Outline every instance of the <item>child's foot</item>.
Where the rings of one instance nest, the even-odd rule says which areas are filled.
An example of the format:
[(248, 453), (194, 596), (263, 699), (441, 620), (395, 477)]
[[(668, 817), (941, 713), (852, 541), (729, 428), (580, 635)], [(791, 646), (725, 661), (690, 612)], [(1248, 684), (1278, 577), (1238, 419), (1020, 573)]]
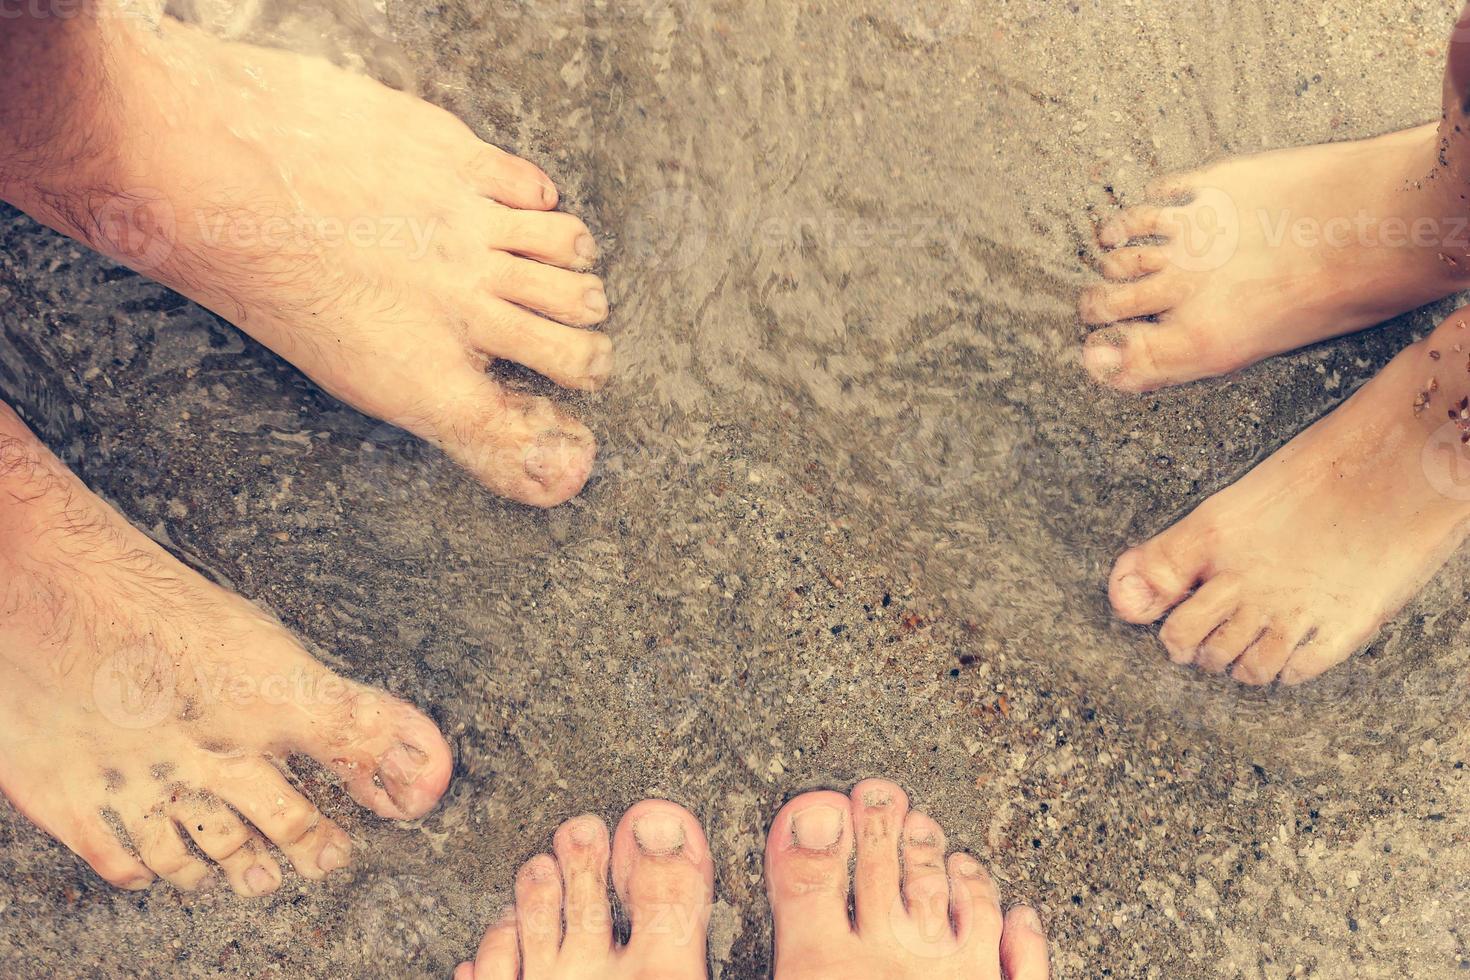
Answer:
[(83, 857), (106, 881), (127, 889), (144, 889), (157, 877), (189, 890), (220, 872), (237, 893), (253, 897), (276, 890), (282, 875), (265, 841), (269, 839), (304, 878), (319, 878), (349, 862), (350, 839), (308, 800), (281, 768), (287, 755), (308, 755), (336, 774), (357, 801), (385, 818), (417, 818), (433, 807), (448, 783), (451, 753), (433, 723), (409, 704), (336, 676), (307, 654), (277, 621), (183, 566), (93, 495), (44, 448), (8, 408), (0, 404), (0, 789), (21, 813)]
[[(713, 893), (714, 872), (707, 842), (698, 821), (680, 806), (652, 799), (634, 805), (622, 818), (610, 844), (605, 824), (595, 816), (580, 816), (561, 825), (554, 838), (554, 855), (535, 856), (522, 867), (516, 881), (516, 908), (485, 933), (474, 962), (459, 965), (453, 980), (607, 980), (611, 978), (681, 980), (707, 977), (706, 938)], [(608, 885), (609, 872), (622, 907), (632, 924), (627, 944), (614, 943)]]
[[(947, 855), (943, 830), (925, 814), (909, 810), (905, 793), (891, 782), (873, 779), (857, 784), (849, 798), (833, 792), (806, 793), (789, 802), (776, 817), (766, 845), (766, 874), (775, 927), (775, 976), (780, 980), (944, 980), (1044, 980), (1048, 974), (1047, 943), (1034, 910), (1016, 906), (1003, 916), (995, 883), (976, 860), (965, 854)], [(848, 870), (855, 849), (855, 868)]]
[[(14, 137), (35, 158), (0, 174), (0, 195), (65, 234), (78, 238), (226, 317), (344, 401), (436, 443), (498, 493), (533, 505), (552, 506), (578, 493), (590, 471), (596, 443), (588, 430), (546, 398), (512, 391), (486, 374), (491, 359), (517, 362), (568, 388), (593, 391), (607, 380), (613, 359), (608, 337), (588, 328), (604, 320), (609, 309), (601, 280), (585, 272), (598, 252), (584, 223), (554, 209), (558, 192), (540, 169), (478, 140), (463, 123), (441, 109), (316, 59), (219, 40), (166, 18), (158, 35), (131, 28), (127, 18), (76, 18), (62, 39), (75, 47), (63, 69), (78, 91), (60, 93), (66, 111), (44, 110), (42, 132)], [(52, 98), (39, 83), (16, 94)]]
[(1470, 185), (1441, 163), (1441, 154), (1470, 162), (1470, 134), (1456, 131), (1464, 117), (1457, 106), (1445, 140), (1431, 125), (1365, 141), (1322, 145), (1232, 159), (1195, 173), (1168, 178), (1149, 189), (1152, 199), (1186, 201), (1172, 206), (1150, 205), (1129, 209), (1101, 226), (1101, 272), (1111, 283), (1084, 290), (1078, 306), (1082, 322), (1091, 325), (1113, 324), (1088, 336), (1083, 352), (1084, 364), (1097, 381), (1134, 393), (1230, 372), (1270, 356), (1376, 324), (1465, 288), (1470, 278)]
[(1463, 541), (1470, 516), (1470, 468), (1470, 314), (1452, 314), (1429, 338), (1406, 349), (1336, 411), (1312, 426), (1234, 485), (1217, 494), (1169, 530), (1119, 558), (1110, 577), (1110, 597), (1117, 615), (1131, 623), (1150, 623), (1175, 607), (1160, 634), (1172, 660), (1212, 671), (1231, 669), (1233, 678), (1249, 684), (1297, 683), (1316, 676), (1356, 652), (1416, 593)]

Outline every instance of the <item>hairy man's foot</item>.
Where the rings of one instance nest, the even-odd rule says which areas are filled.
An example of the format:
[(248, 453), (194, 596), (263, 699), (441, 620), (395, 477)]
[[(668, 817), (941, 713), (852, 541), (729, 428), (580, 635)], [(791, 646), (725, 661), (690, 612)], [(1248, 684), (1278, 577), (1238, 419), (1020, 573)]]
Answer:
[(478, 140), (464, 123), (437, 107), (316, 59), (219, 40), (165, 17), (157, 34), (134, 28), (125, 17), (60, 18), (32, 51), (17, 54), (35, 85), (17, 85), (0, 117), (11, 147), (0, 150), (0, 197), (227, 318), (345, 402), (436, 443), (496, 492), (531, 505), (553, 506), (578, 493), (590, 473), (596, 443), (589, 431), (546, 398), (520, 393), (492, 379), (484, 370), (493, 359), (516, 362), (567, 388), (595, 391), (610, 375), (613, 348), (606, 335), (586, 328), (605, 320), (609, 307), (601, 280), (586, 272), (598, 250), (584, 223), (554, 209), (558, 191), (539, 168)]
[(38, 442), (9, 408), (0, 404), (0, 789), (24, 815), (80, 855), (106, 880), (125, 889), (144, 889), (158, 876), (183, 889), (195, 888), (219, 869), (237, 893), (253, 897), (275, 891), (282, 877), (266, 839), (306, 878), (319, 878), (349, 862), (350, 839), (298, 790), (282, 766), (290, 754), (309, 755), (338, 776), (355, 800), (385, 818), (416, 818), (431, 809), (446, 788), (452, 764), (448, 748), (432, 721), (404, 702), (336, 676), (307, 654), (282, 626), (260, 610), (183, 566), (96, 497)]
[(1230, 669), (1234, 678), (1248, 684), (1297, 683), (1316, 676), (1355, 653), (1415, 594), (1465, 539), (1470, 505), (1470, 310), (1451, 315), (1429, 338), (1407, 348), (1358, 392), (1236, 483), (1212, 497), (1180, 523), (1118, 559), (1110, 579), (1110, 597), (1117, 615), (1131, 623), (1151, 623), (1176, 606), (1160, 632), (1171, 659), (1212, 671)]
[[(485, 933), (474, 962), (459, 965), (453, 980), (600, 980), (646, 978), (681, 980), (707, 977), (706, 939), (713, 894), (714, 871), (707, 842), (697, 819), (679, 806), (665, 801), (647, 800), (634, 805), (623, 817), (610, 843), (606, 826), (595, 816), (580, 816), (563, 824), (555, 834), (553, 855), (536, 855), (521, 868), (515, 886), (515, 909)], [(615, 943), (608, 892), (609, 858), (613, 888), (632, 925), (627, 944)]]
[[(1003, 916), (996, 885), (980, 864), (967, 854), (946, 855), (945, 833), (929, 816), (909, 809), (905, 793), (890, 781), (871, 779), (854, 786), (850, 798), (834, 792), (810, 792), (793, 799), (777, 814), (766, 847), (766, 874), (775, 927), (775, 976), (780, 980), (906, 980), (1000, 980), (1045, 980), (1048, 974), (1047, 943), (1034, 910), (1017, 906)], [(848, 871), (855, 848), (855, 869)]]

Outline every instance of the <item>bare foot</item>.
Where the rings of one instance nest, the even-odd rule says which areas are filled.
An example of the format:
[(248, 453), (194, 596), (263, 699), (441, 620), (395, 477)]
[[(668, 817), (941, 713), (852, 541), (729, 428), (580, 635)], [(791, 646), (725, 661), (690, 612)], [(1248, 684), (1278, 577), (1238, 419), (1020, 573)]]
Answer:
[(1231, 669), (1233, 678), (1248, 684), (1297, 683), (1315, 677), (1357, 651), (1415, 594), (1464, 540), (1470, 515), (1470, 488), (1466, 484), (1470, 428), (1470, 317), (1464, 309), (1442, 323), (1429, 338), (1406, 349), (1337, 410), (1312, 426), (1235, 484), (1212, 497), (1177, 525), (1118, 559), (1111, 576), (1110, 597), (1117, 615), (1131, 623), (1150, 623), (1174, 608), (1160, 634), (1172, 660), (1212, 671)]
[(332, 674), (304, 651), (278, 622), (185, 567), (96, 498), (45, 449), (8, 408), (0, 404), (0, 789), (23, 814), (81, 856), (106, 880), (125, 889), (147, 888), (158, 876), (183, 889), (193, 889), (220, 870), (237, 893), (253, 897), (276, 890), (282, 874), (265, 841), (271, 841), (304, 878), (319, 878), (349, 862), (350, 839), (298, 790), (281, 766), (291, 754), (309, 755), (336, 774), (357, 801), (385, 818), (418, 818), (436, 803), (449, 781), (451, 754), (432, 721), (407, 704)]
[(570, 389), (596, 390), (610, 375), (613, 347), (606, 336), (586, 328), (605, 320), (609, 306), (601, 280), (586, 273), (598, 250), (582, 221), (554, 210), (558, 191), (540, 169), (478, 140), (463, 123), (441, 109), (316, 59), (219, 40), (165, 17), (158, 35), (134, 28), (127, 19), (78, 17), (66, 22), (30, 60), (42, 82), (51, 50), (67, 49), (56, 79), (14, 90), (11, 97), (44, 100), (47, 85), (67, 93), (31, 113), (0, 110), (0, 123), (13, 130), (33, 114), (45, 119), (12, 139), (27, 152), (19, 162), (0, 160), (0, 195), (61, 232), (76, 237), (226, 317), (344, 401), (436, 443), (498, 493), (533, 505), (552, 506), (578, 493), (590, 472), (596, 444), (589, 431), (547, 399), (513, 391), (485, 374), (492, 358), (517, 362)]
[[(886, 780), (869, 779), (854, 786), (850, 798), (833, 792), (811, 792), (791, 800), (777, 816), (770, 832), (766, 852), (767, 884), (774, 918), (777, 980), (906, 980), (1000, 980), (1045, 980), (1048, 974), (1047, 943), (1034, 910), (1015, 906), (1003, 917), (995, 883), (979, 863), (967, 854), (947, 854), (942, 828), (922, 812), (910, 811), (904, 791)], [(848, 862), (856, 849), (856, 864), (850, 877)], [(855, 913), (849, 916), (849, 888)]]
[[(706, 940), (713, 893), (714, 872), (707, 842), (697, 819), (677, 805), (656, 799), (637, 803), (622, 818), (609, 846), (608, 832), (600, 818), (585, 815), (566, 822), (555, 833), (554, 855), (538, 855), (522, 866), (516, 882), (516, 908), (485, 933), (474, 962), (459, 965), (453, 980), (605, 980), (643, 978), (690, 980), (707, 977)], [(613, 887), (632, 924), (627, 944), (614, 942), (608, 893), (609, 857)]]
[(1148, 191), (1152, 204), (1127, 210), (1102, 225), (1100, 270), (1111, 283), (1086, 289), (1079, 300), (1080, 319), (1088, 325), (1113, 324), (1090, 335), (1083, 352), (1086, 368), (1099, 381), (1127, 391), (1140, 392), (1233, 371), (1267, 357), (1376, 324), (1470, 286), (1470, 125), (1463, 86), (1453, 78), (1470, 70), (1470, 21), (1464, 22), (1452, 41), (1441, 122), (1373, 139), (1300, 148), (1231, 159), (1199, 171), (1158, 180)]

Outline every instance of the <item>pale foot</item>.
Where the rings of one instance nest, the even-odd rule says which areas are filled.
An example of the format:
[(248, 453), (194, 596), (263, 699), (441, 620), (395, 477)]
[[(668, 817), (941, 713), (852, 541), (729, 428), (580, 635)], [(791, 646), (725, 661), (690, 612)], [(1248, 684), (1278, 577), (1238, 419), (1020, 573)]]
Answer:
[[(1000, 980), (1045, 980), (1048, 974), (1047, 944), (1035, 911), (1022, 905), (1003, 915), (996, 885), (980, 864), (967, 854), (947, 854), (944, 833), (930, 817), (909, 809), (904, 791), (886, 780), (869, 779), (854, 787), (849, 798), (833, 792), (806, 793), (789, 802), (778, 814), (770, 832), (766, 852), (767, 884), (774, 918), (776, 950), (775, 976), (780, 980)], [(857, 858), (851, 874), (848, 865), (855, 849)]]
[(158, 877), (186, 890), (221, 874), (243, 896), (260, 896), (277, 889), (282, 877), (267, 840), (306, 878), (320, 878), (350, 862), (349, 837), (302, 794), (282, 766), (291, 754), (309, 756), (334, 773), (357, 801), (385, 818), (417, 818), (433, 807), (448, 783), (451, 753), (431, 720), (408, 704), (334, 675), (306, 653), (277, 621), (183, 566), (92, 494), (41, 445), (7, 406), (0, 405), (0, 789), (20, 812), (82, 857), (106, 880), (125, 889), (145, 889)]
[(1137, 624), (1152, 622), (1174, 608), (1159, 634), (1172, 660), (1211, 671), (1231, 670), (1233, 678), (1248, 684), (1297, 683), (1316, 676), (1360, 650), (1462, 544), (1470, 515), (1470, 455), (1464, 442), (1470, 435), (1470, 316), (1464, 310), (1450, 316), (1429, 338), (1408, 348), (1338, 409), (1305, 431), (1235, 484), (1212, 497), (1178, 524), (1119, 558), (1110, 577), (1110, 597), (1117, 616)]
[(1466, 20), (1452, 41), (1441, 122), (1373, 139), (1306, 147), (1231, 159), (1199, 171), (1158, 180), (1147, 191), (1153, 203), (1126, 210), (1100, 227), (1101, 271), (1111, 284), (1085, 289), (1078, 304), (1081, 320), (1088, 325), (1113, 324), (1088, 336), (1083, 363), (1096, 380), (1127, 391), (1140, 392), (1234, 371), (1267, 357), (1377, 324), (1470, 286), (1470, 125), (1461, 75), (1470, 76), (1470, 20)]
[[(707, 842), (698, 821), (684, 809), (666, 801), (650, 800), (636, 804), (624, 815), (610, 843), (606, 827), (598, 817), (584, 816), (565, 822), (555, 834), (553, 855), (537, 855), (522, 867), (516, 881), (515, 908), (485, 933), (474, 962), (459, 965), (454, 980), (691, 980), (707, 977), (706, 940), (713, 893), (714, 872)], [(613, 887), (632, 925), (626, 945), (614, 941), (608, 888), (609, 860)]]
[[(45, 121), (9, 138), (23, 158), (0, 168), (0, 195), (59, 231), (78, 238), (227, 318), (345, 402), (436, 443), (498, 493), (537, 506), (555, 505), (578, 493), (590, 473), (596, 444), (588, 429), (547, 399), (510, 389), (485, 373), (494, 358), (518, 363), (567, 388), (595, 391), (611, 372), (612, 343), (589, 328), (605, 319), (609, 308), (601, 280), (586, 272), (598, 249), (582, 221), (554, 210), (558, 191), (539, 168), (480, 141), (451, 113), (320, 60), (216, 39), (166, 17), (158, 35), (136, 29), (126, 17), (78, 17), (52, 28), (29, 55), (38, 83), (10, 94), (42, 102), (33, 112), (0, 113), (11, 129), (33, 116)], [(47, 47), (67, 53), (59, 67)]]

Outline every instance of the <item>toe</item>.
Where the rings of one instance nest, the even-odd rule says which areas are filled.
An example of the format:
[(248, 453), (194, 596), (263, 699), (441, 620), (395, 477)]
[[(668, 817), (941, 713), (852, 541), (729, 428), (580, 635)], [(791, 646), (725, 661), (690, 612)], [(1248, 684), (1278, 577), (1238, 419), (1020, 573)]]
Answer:
[(492, 253), (485, 282), (487, 290), (495, 297), (541, 313), (564, 324), (588, 326), (600, 323), (606, 319), (609, 307), (604, 284), (597, 276), (565, 269), (504, 253)]
[(134, 891), (146, 889), (154, 882), (155, 876), (142, 862), (128, 852), (106, 824), (98, 820), (77, 829), (75, 833), (61, 835), (62, 841), (87, 863), (102, 879), (119, 888)]
[(1231, 671), (1232, 678), (1241, 683), (1253, 686), (1265, 686), (1274, 682), (1305, 634), (1305, 629), (1290, 623), (1273, 622), (1259, 636), (1237, 659)]
[(1327, 637), (1318, 629), (1313, 628), (1291, 653), (1279, 676), (1282, 683), (1289, 686), (1294, 686), (1316, 678), (1328, 670), (1346, 660), (1365, 646), (1371, 639), (1377, 627), (1368, 629), (1340, 630)]
[(478, 142), (463, 169), (463, 174), (477, 192), (502, 204), (514, 208), (547, 211), (555, 207), (558, 201), (558, 192), (553, 182), (539, 167), (491, 145)]
[(503, 916), (500, 921), (487, 930), (478, 948), (470, 980), (515, 980), (519, 975), (519, 945), (515, 915), (513, 911)]
[(953, 934), (949, 905), (949, 885), (945, 862), (946, 843), (943, 831), (935, 821), (922, 812), (910, 811), (904, 822), (903, 890), (909, 917), (916, 927), (919, 936), (925, 943), (941, 944)]
[(560, 869), (565, 891), (565, 936), (562, 948), (577, 959), (588, 959), (593, 954), (606, 954), (612, 944), (611, 913), (607, 889), (607, 869), (609, 857), (609, 839), (607, 830), (601, 819), (588, 815), (565, 822), (555, 834), (554, 850)]
[(311, 879), (319, 879), (349, 863), (351, 842), (343, 830), (324, 816), (287, 781), (280, 771), (268, 763), (261, 762), (246, 766), (213, 783), (222, 787), (220, 796), (273, 842), (302, 876)]
[(1120, 247), (1135, 239), (1161, 235), (1168, 218), (1167, 210), (1151, 205), (1146, 205), (1127, 209), (1112, 217), (1098, 228), (1098, 240), (1104, 247), (1113, 248)]
[(126, 826), (144, 864), (159, 877), (182, 891), (193, 891), (210, 873), (209, 866), (194, 856), (184, 843), (173, 820), (160, 808), (142, 814)]
[(1109, 596), (1114, 612), (1123, 620), (1137, 624), (1152, 623), (1179, 602), (1200, 582), (1207, 570), (1204, 540), (1193, 532), (1190, 519), (1186, 518), (1160, 535), (1122, 555), (1115, 564), (1110, 577)]
[(535, 857), (522, 866), (515, 884), (517, 933), (527, 976), (549, 975), (554, 969), (560, 949), (562, 918), (562, 887), (559, 869), (554, 858), (543, 854)]
[(776, 816), (769, 834), (765, 855), (767, 885), (775, 929), (778, 963), (783, 951), (799, 956), (802, 949), (821, 949), (852, 936), (848, 911), (849, 878), (848, 861), (853, 848), (849, 799), (833, 791), (805, 793), (788, 802)]
[(189, 835), (201, 851), (220, 866), (234, 891), (244, 897), (258, 897), (277, 891), (281, 881), (281, 873), (263, 838), (244, 824), (237, 815), (222, 803), (210, 797), (189, 797), (181, 800), (172, 812), (173, 818)]
[(1100, 273), (1106, 278), (1113, 281), (1128, 281), (1138, 279), (1161, 271), (1168, 266), (1167, 252), (1163, 248), (1152, 246), (1123, 248), (1105, 253), (1100, 259), (1098, 264)]
[(1032, 908), (1019, 906), (1010, 910), (1006, 916), (1000, 949), (1002, 966), (1007, 980), (1047, 980), (1049, 973), (1048, 943), (1041, 926), (1040, 918)]
[(992, 878), (980, 863), (969, 854), (954, 854), (948, 861), (955, 932), (965, 955), (982, 975), (991, 975), (995, 972), (1002, 931), (1002, 915), (998, 888)]
[(707, 933), (713, 897), (714, 871), (709, 846), (698, 820), (683, 808), (663, 800), (646, 800), (635, 805), (624, 815), (616, 830), (612, 853), (612, 873), (617, 893), (629, 917), (632, 932), (622, 954), (634, 963), (656, 964), (672, 973), (704, 974)]
[(1245, 604), (1201, 643), (1194, 662), (1202, 670), (1212, 673), (1223, 672), (1240, 657), (1243, 653), (1263, 636), (1270, 622), (1269, 616), (1260, 609)]
[(1230, 575), (1219, 575), (1207, 581), (1171, 613), (1161, 629), (1160, 638), (1173, 662), (1177, 664), (1187, 664), (1195, 661), (1200, 645), (1237, 610), (1239, 603), (1238, 582)]
[(545, 318), (508, 302), (493, 299), (484, 304), (470, 325), (469, 340), (475, 348), (490, 356), (524, 365), (563, 387), (585, 391), (596, 391), (604, 386), (612, 370), (612, 342), (605, 334), (564, 325)]
[(353, 799), (382, 817), (399, 820), (416, 819), (431, 811), (446, 790), (453, 765), (452, 754), (436, 725), (415, 707), (383, 692), (349, 682), (313, 665), (314, 672), (319, 672), (318, 682), (312, 687), (320, 696), (299, 703), (300, 715), (286, 716), (280, 740), (289, 750), (307, 753), (339, 776)]
[(1078, 307), (1079, 317), (1084, 324), (1098, 325), (1156, 315), (1174, 307), (1184, 295), (1182, 284), (1174, 276), (1158, 276), (1120, 284), (1106, 284), (1090, 287), (1081, 293)]
[(489, 247), (568, 269), (586, 269), (595, 263), (599, 253), (596, 243), (586, 225), (574, 216), (559, 212), (547, 213), (501, 209), (487, 216), (487, 232)]
[(1123, 391), (1139, 393), (1229, 372), (1239, 366), (1240, 351), (1225, 349), (1212, 333), (1190, 328), (1171, 316), (1167, 322), (1155, 323), (1143, 322), (1120, 324), (1092, 333), (1086, 340), (1083, 353), (1084, 366), (1095, 380)]
[(892, 916), (902, 910), (901, 889), (900, 839), (908, 807), (907, 795), (895, 783), (879, 779), (869, 779), (858, 783), (851, 792), (851, 809), (857, 856), (853, 878), (856, 921), (859, 932), (879, 931), (883, 934), (892, 929)]

